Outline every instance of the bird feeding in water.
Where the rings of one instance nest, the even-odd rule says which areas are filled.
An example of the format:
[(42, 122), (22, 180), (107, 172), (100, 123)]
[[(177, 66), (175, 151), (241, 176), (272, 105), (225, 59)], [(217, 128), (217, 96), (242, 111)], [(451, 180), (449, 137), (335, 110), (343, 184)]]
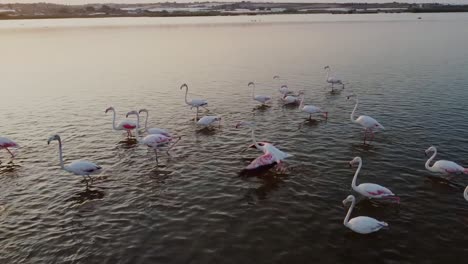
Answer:
[(219, 116), (204, 116), (199, 120), (197, 121), (197, 125), (202, 125), (200, 126), (208, 127), (214, 123), (217, 122), (219, 123), (219, 129), (221, 126), (221, 117)]
[(358, 106), (359, 101), (358, 100), (357, 96), (353, 95), (346, 96), (348, 100), (353, 97), (356, 97), (355, 101), (356, 101), (355, 107), (354, 108), (350, 116), (351, 123), (352, 122), (361, 125), (364, 129), (364, 144), (366, 144), (367, 135), (370, 134), (370, 138), (369, 142), (373, 141), (374, 137), (375, 137), (374, 133), (380, 130), (384, 130), (384, 128), (378, 121), (371, 117), (370, 116), (362, 115), (357, 118), (355, 118), (355, 112)]
[[(146, 114), (145, 119), (145, 125), (144, 130), (149, 134), (160, 134), (164, 135), (168, 137), (171, 137), (171, 135), (167, 130), (159, 128), (147, 128), (148, 119), (149, 115), (149, 111), (146, 109), (140, 109), (138, 112), (139, 114), (144, 113)], [(140, 127), (140, 124), (137, 125)]]
[(265, 104), (272, 99), (271, 98), (271, 97), (263, 95), (255, 95), (255, 83), (253, 82), (249, 82), (248, 85), (249, 87), (252, 86), (252, 98), (256, 101), (260, 102), (263, 105), (261, 106), (266, 106)]
[(365, 216), (360, 216), (353, 218), (349, 220), (351, 214), (355, 206), (356, 201), (354, 195), (350, 195), (343, 201), (343, 205), (347, 206), (346, 205), (351, 202), (351, 205), (345, 218), (343, 224), (348, 228), (357, 233), (362, 234), (368, 234), (379, 231), (381, 229), (389, 225), (385, 222), (379, 221), (373, 218)]
[(67, 165), (64, 165), (63, 157), (62, 144), (61, 137), (57, 134), (50, 137), (47, 142), (49, 146), (51, 141), (57, 140), (59, 145), (59, 153), (60, 167), (64, 170), (74, 174), (83, 176), (88, 188), (88, 180), (92, 181), (91, 175), (97, 174), (101, 172), (101, 167), (93, 163), (88, 161), (80, 160), (74, 161)]
[(304, 95), (304, 93), (303, 91), (299, 91), (297, 95), (291, 95), (293, 94), (287, 95), (286, 95), (283, 97), (281, 99), (284, 105), (296, 105), (300, 104), (301, 101)]
[(437, 148), (434, 146), (430, 146), (425, 152), (426, 157), (429, 153), (433, 152), (433, 155), (427, 160), (425, 164), (425, 168), (429, 171), (439, 173), (445, 175), (450, 175), (452, 178), (454, 175), (461, 174), (468, 174), (468, 168), (465, 168), (458, 164), (454, 162), (445, 160), (439, 160), (435, 162), (431, 167), (430, 164), (434, 159), (437, 154)]
[(256, 124), (249, 122), (242, 121), (236, 124), (236, 128), (244, 127), (248, 127), (251, 129), (251, 133), (253, 144), (249, 147), (253, 147), (263, 152), (264, 154), (260, 156), (251, 162), (241, 173), (242, 174), (257, 170), (267, 166), (272, 166), (276, 165), (279, 170), (283, 168), (283, 161), (288, 158), (293, 156), (280, 150), (270, 143), (264, 142), (257, 142), (255, 138), (255, 130)]
[[(167, 146), (170, 142), (174, 141), (172, 137), (168, 137), (162, 134), (150, 134), (140, 139), (138, 130), (136, 130), (136, 139), (139, 144), (141, 144), (145, 145), (153, 150), (155, 154), (156, 165), (158, 166), (158, 148), (165, 146)], [(136, 111), (131, 111), (127, 113), (127, 117), (131, 115), (135, 115), (137, 116), (138, 124), (140, 118), (139, 113)], [(166, 152), (170, 156), (169, 151), (180, 141), (181, 137), (177, 137), (179, 138), (166, 150)]]
[(326, 66), (323, 68), (327, 71), (326, 82), (332, 85), (332, 89), (331, 91), (332, 93), (335, 92), (334, 87), (335, 84), (340, 85), (342, 85), (342, 89), (346, 88), (345, 87), (344, 83), (339, 79), (335, 77), (331, 74), (331, 70), (330, 66)]
[(115, 107), (110, 107), (105, 110), (105, 113), (112, 112), (113, 112), (113, 116), (112, 125), (114, 130), (125, 130), (127, 133), (127, 137), (131, 137), (132, 136), (131, 131), (132, 130), (137, 128), (139, 126), (134, 121), (130, 120), (127, 119), (123, 120), (116, 125), (116, 112), (114, 108)]
[[(290, 94), (293, 92), (291, 91), (290, 91), (287, 85), (284, 84), (280, 86), (279, 91), (281, 93), (281, 97), (283, 97), (288, 94)], [(276, 75), (273, 78), (273, 79), (278, 80), (280, 80), (280, 76)]]
[(12, 156), (10, 157), (14, 157), (14, 155), (10, 150), (9, 148), (19, 148), (19, 145), (15, 142), (5, 137), (0, 137), (0, 150), (3, 149), (4, 149)]
[(371, 183), (362, 183), (356, 186), (357, 177), (361, 169), (362, 165), (362, 160), (360, 157), (356, 157), (351, 161), (349, 162), (350, 168), (356, 165), (359, 165), (354, 175), (351, 186), (353, 190), (366, 197), (371, 199), (392, 200), (396, 201), (398, 203), (400, 202), (400, 198), (398, 197), (391, 191), (387, 188), (380, 185), (375, 184)]
[(300, 103), (299, 108), (301, 111), (309, 114), (309, 121), (313, 120), (312, 119), (312, 115), (323, 115), (326, 121), (328, 118), (328, 112), (323, 110), (322, 108), (312, 105), (304, 105), (304, 97), (306, 96), (302, 96)]
[(188, 89), (188, 85), (184, 83), (184, 84), (181, 85), (180, 89), (186, 88), (185, 99), (185, 103), (190, 106), (191, 106), (191, 110), (192, 108), (196, 108), (196, 120), (194, 121), (198, 121), (198, 116), (199, 108), (202, 107), (206, 109), (206, 107), (208, 104), (208, 102), (206, 100), (202, 99), (193, 99), (189, 100), (187, 99)]

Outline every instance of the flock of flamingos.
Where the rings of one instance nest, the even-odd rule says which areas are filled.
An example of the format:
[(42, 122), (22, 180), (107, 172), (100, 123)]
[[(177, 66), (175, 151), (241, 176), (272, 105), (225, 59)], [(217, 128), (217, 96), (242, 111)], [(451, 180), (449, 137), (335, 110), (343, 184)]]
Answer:
[[(148, 118), (148, 110), (131, 111), (127, 113), (125, 117), (136, 116), (136, 121), (128, 119), (123, 120), (116, 124), (116, 110), (112, 107), (105, 109), (105, 113), (112, 112), (113, 116), (112, 125), (114, 130), (127, 132), (127, 137), (131, 137), (134, 130), (134, 136), (138, 143), (146, 146), (154, 151), (156, 163), (158, 165), (158, 151), (164, 147), (167, 154), (179, 141), (182, 137), (177, 137), (162, 128), (147, 128)], [(280, 150), (270, 143), (266, 142), (257, 142), (255, 138), (255, 123), (243, 121), (237, 123), (236, 128), (246, 127), (250, 129), (253, 144), (248, 146), (264, 153), (254, 160), (242, 172), (253, 172), (274, 167), (281, 169), (285, 159), (293, 156)], [(352, 189), (364, 197), (371, 199), (392, 201), (399, 203), (400, 199), (389, 189), (380, 185), (371, 183), (362, 183), (357, 185), (356, 181), (363, 163), (361, 157), (356, 157), (349, 162), (350, 166), (358, 166), (351, 183)], [(344, 220), (344, 225), (355, 232), (362, 234), (367, 234), (375, 232), (389, 225), (370, 217), (362, 216), (349, 219), (356, 202), (354, 195), (349, 195), (342, 203), (346, 205), (352, 203)], [(48, 139), (48, 145), (53, 141), (58, 141), (60, 166), (64, 171), (83, 176), (88, 188), (88, 180), (92, 180), (91, 175), (98, 174), (102, 168), (92, 162), (80, 160), (65, 164), (63, 160), (62, 142), (59, 135), (54, 135)], [(313, 116), (321, 116), (327, 120), (329, 113), (313, 105), (304, 105), (304, 94), (301, 90), (296, 94), (285, 85), (279, 87), (282, 103), (298, 105), (300, 110), (308, 114), (311, 121)], [(426, 163), (425, 168), (430, 171), (451, 177), (458, 174), (468, 174), (468, 169), (461, 166), (454, 162), (445, 160), (439, 160), (430, 165), (437, 154), (437, 149), (432, 145), (425, 152), (426, 154), (433, 153)], [(349, 95), (347, 99), (354, 98), (356, 103), (350, 115), (351, 122), (358, 124), (364, 129), (364, 144), (369, 144), (374, 138), (374, 133), (385, 128), (377, 120), (369, 116), (363, 115), (356, 118), (355, 113), (359, 103), (356, 95)], [(184, 83), (179, 89), (185, 89), (185, 103), (191, 108), (196, 108), (196, 124), (206, 127), (221, 123), (221, 116), (209, 115), (199, 118), (199, 108), (204, 108), (208, 106), (208, 101), (201, 99), (187, 99), (188, 85)], [(270, 107), (266, 104), (273, 98), (255, 93), (255, 83), (251, 82), (247, 85), (252, 88), (252, 99), (262, 104), (258, 107)], [(335, 85), (340, 85), (344, 89), (344, 83), (332, 75), (330, 67), (326, 65), (327, 75), (326, 80), (331, 86), (331, 93), (335, 92)], [(14, 156), (10, 149), (20, 147), (17, 143), (5, 137), (0, 137), (0, 150), (4, 149)], [(146, 136), (140, 136), (140, 116), (143, 112), (145, 116), (145, 122), (143, 132), (146, 132)], [(462, 194), (468, 202), (468, 185)], [(279, 79), (279, 76), (274, 76), (273, 79)]]

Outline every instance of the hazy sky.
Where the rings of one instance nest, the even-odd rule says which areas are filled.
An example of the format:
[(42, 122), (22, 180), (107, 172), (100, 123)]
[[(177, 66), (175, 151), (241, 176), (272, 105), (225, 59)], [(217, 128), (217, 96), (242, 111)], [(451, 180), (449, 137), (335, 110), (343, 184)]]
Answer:
[[(72, 4), (95, 3), (147, 3), (164, 2), (166, 1), (148, 0), (0, 0), (0, 3), (21, 3), (42, 2), (46, 2), (66, 4)], [(395, 0), (270, 0), (268, 2), (274, 1), (275, 2), (372, 2), (376, 3), (381, 2), (391, 2)], [(406, 1), (402, 0), (396, 0), (398, 2), (424, 3), (432, 2), (445, 3), (449, 3), (468, 4), (468, 0), (410, 0)], [(176, 0), (176, 2), (192, 2), (197, 0)], [(266, 2), (268, 1), (257, 0), (257, 2)], [(175, 1), (171, 0), (169, 1)]]

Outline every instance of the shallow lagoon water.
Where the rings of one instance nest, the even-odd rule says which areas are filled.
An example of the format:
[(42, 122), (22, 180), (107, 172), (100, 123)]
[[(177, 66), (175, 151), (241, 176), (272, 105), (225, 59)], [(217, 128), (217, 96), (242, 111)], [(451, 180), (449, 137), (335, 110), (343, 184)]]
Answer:
[[(2, 122), (0, 134), (15, 140), (22, 146), (12, 162), (5, 151), (0, 152), (0, 263), (283, 263), (326, 262), (440, 263), (453, 262), (467, 256), (468, 204), (462, 196), (468, 177), (460, 176), (447, 183), (424, 170), (424, 150), (431, 145), (439, 146), (439, 157), (468, 166), (467, 114), (468, 68), (468, 14), (380, 14), (376, 15), (331, 15), (145, 19), (81, 19), (26, 21), (4, 21), (0, 23)], [(388, 222), (391, 228), (369, 236), (355, 235), (341, 224), (347, 210), (340, 202), (350, 193), (353, 171), (346, 163), (359, 154), (365, 162), (358, 182), (374, 182), (389, 188), (401, 197), (401, 206), (377, 204), (361, 201), (352, 216), (367, 215)], [(170, 157), (161, 156), (162, 167), (155, 167), (153, 152), (126, 140), (124, 134), (111, 130), (111, 116), (103, 112), (109, 106), (114, 106), (120, 119), (128, 111), (141, 108), (150, 109), (150, 124), (184, 136)], [(237, 174), (259, 153), (254, 150), (241, 152), (250, 142), (249, 130), (233, 128), (239, 119), (258, 123), (257, 139), (272, 142), (295, 157), (288, 160), (288, 173), (270, 171), (258, 177), (240, 178)], [(63, 136), (65, 161), (83, 158), (94, 161), (105, 168), (89, 191), (79, 178), (59, 169), (57, 144), (47, 145), (47, 138), (55, 132)], [(278, 99), (280, 82), (306, 93), (306, 102), (321, 106), (330, 112), (328, 121), (300, 126), (307, 116), (296, 109), (282, 107)], [(178, 89), (184, 81), (190, 85), (189, 97), (208, 99), (210, 113), (223, 116), (222, 128), (200, 132), (192, 120), (195, 114), (183, 101), (184, 92)], [(361, 129), (348, 120), (354, 104), (345, 97), (351, 91), (360, 96), (359, 114), (371, 115), (387, 128), (370, 147), (363, 146)], [(324, 65), (330, 65), (347, 84), (343, 93), (329, 94), (325, 82)], [(258, 93), (276, 97), (268, 110), (255, 110), (247, 84), (256, 81)], [(273, 75), (281, 75), (281, 81), (273, 80)]]

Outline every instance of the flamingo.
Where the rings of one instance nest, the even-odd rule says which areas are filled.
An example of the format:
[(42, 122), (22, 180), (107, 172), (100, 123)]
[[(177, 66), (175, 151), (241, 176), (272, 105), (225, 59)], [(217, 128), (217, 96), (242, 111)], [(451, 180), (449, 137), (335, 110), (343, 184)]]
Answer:
[[(370, 141), (374, 140), (374, 130), (378, 130), (380, 129), (384, 130), (384, 128), (378, 121), (373, 118), (369, 116), (363, 115), (359, 116), (356, 120), (354, 117), (354, 115), (359, 103), (357, 96), (356, 99), (356, 104), (350, 116), (350, 118), (351, 122), (356, 123), (360, 125), (365, 129), (364, 134), (364, 144), (366, 144), (367, 134), (370, 133), (371, 137)], [(348, 96), (348, 100), (355, 95), (352, 95)]]
[(187, 99), (188, 89), (188, 85), (184, 83), (184, 84), (181, 85), (180, 89), (186, 88), (185, 99), (185, 103), (190, 106), (191, 106), (191, 110), (194, 106), (195, 107), (197, 111), (196, 114), (196, 120), (198, 120), (198, 115), (199, 107), (201, 107), (206, 108), (204, 107), (208, 105), (208, 103), (206, 100), (202, 99), (191, 99), (189, 102)]
[[(158, 148), (163, 146), (171, 142), (172, 142), (173, 138), (172, 137), (168, 137), (162, 134), (150, 134), (146, 136), (142, 139), (140, 139), (138, 130), (136, 130), (136, 140), (141, 144), (145, 145), (150, 148), (154, 150), (156, 161), (156, 165), (158, 165)], [(129, 111), (126, 116), (132, 115), (136, 115), (137, 117), (137, 121), (139, 124), (140, 117), (139, 113), (136, 111)], [(169, 150), (177, 144), (181, 138), (179, 136), (178, 140), (173, 143), (166, 151), (166, 152), (169, 156)]]
[(332, 84), (332, 92), (334, 92), (334, 86), (335, 84), (339, 84), (342, 85), (342, 89), (346, 88), (345, 87), (344, 83), (339, 79), (335, 77), (330, 75), (331, 70), (330, 66), (325, 66), (324, 69), (327, 70), (327, 77), (326, 82)]
[(204, 116), (196, 123), (199, 125), (201, 125), (207, 127), (214, 123), (215, 121), (219, 122), (219, 127), (221, 127), (221, 117), (219, 116)]
[(5, 137), (0, 137), (0, 150), (3, 149), (7, 150), (11, 157), (14, 157), (14, 154), (8, 149), (11, 148), (19, 148), (19, 145), (15, 142)]
[(271, 100), (271, 97), (263, 95), (255, 95), (255, 83), (253, 82), (249, 82), (248, 84), (249, 88), (251, 86), (253, 87), (252, 94), (252, 98), (257, 101), (263, 104), (261, 105), (264, 106), (267, 101)]
[(392, 199), (399, 203), (400, 199), (391, 191), (387, 188), (376, 184), (370, 183), (362, 183), (356, 186), (357, 177), (361, 169), (362, 165), (362, 160), (360, 157), (356, 157), (348, 164), (351, 166), (358, 164), (358, 167), (355, 173), (354, 177), (352, 181), (352, 189), (362, 195), (371, 199)]
[(260, 156), (254, 160), (247, 166), (245, 170), (248, 171), (254, 170), (265, 166), (272, 165), (275, 163), (282, 167), (282, 161), (287, 158), (291, 157), (293, 156), (280, 150), (270, 143), (264, 142), (257, 142), (255, 138), (255, 124), (250, 122), (240, 121), (235, 127), (238, 128), (245, 126), (250, 127), (251, 131), (253, 146), (259, 150), (261, 150), (264, 154)]
[(56, 140), (58, 141), (59, 145), (59, 153), (60, 165), (62, 169), (66, 171), (74, 174), (83, 176), (84, 179), (86, 183), (87, 188), (88, 186), (88, 181), (86, 177), (87, 176), (89, 180), (93, 181), (92, 180), (90, 176), (91, 175), (100, 173), (102, 168), (99, 166), (91, 162), (82, 160), (74, 161), (67, 165), (64, 165), (63, 156), (62, 146), (62, 142), (60, 136), (57, 134), (50, 137), (47, 142), (49, 146), (51, 141)]
[(434, 152), (432, 156), (429, 158), (425, 164), (425, 168), (430, 171), (440, 173), (446, 175), (464, 174), (468, 174), (468, 168), (465, 168), (454, 162), (445, 160), (439, 160), (435, 162), (431, 167), (430, 164), (437, 154), (437, 150), (436, 147), (432, 146), (425, 151), (426, 157), (430, 152)]
[[(149, 111), (146, 109), (142, 109), (137, 113), (141, 114), (142, 113), (146, 113), (145, 122), (145, 129), (148, 134), (161, 134), (167, 137), (171, 137), (170, 133), (167, 130), (159, 128), (147, 128), (147, 124), (149, 115)], [(140, 124), (137, 125), (140, 127)]]
[(109, 113), (107, 112), (111, 111), (113, 112), (113, 118), (112, 125), (114, 130), (125, 130), (127, 133), (127, 137), (130, 137), (131, 135), (131, 130), (136, 129), (138, 125), (138, 124), (131, 120), (126, 119), (121, 121), (117, 126), (115, 122), (116, 116), (116, 112), (114, 108), (112, 107), (110, 107), (105, 110), (105, 113)]
[(465, 200), (467, 200), (468, 202), (468, 186), (467, 186), (464, 191), (464, 195), (463, 193)]
[(353, 218), (350, 221), (349, 219), (356, 202), (355, 203), (355, 198), (353, 195), (349, 195), (343, 202), (344, 206), (350, 202), (352, 203), (344, 220), (343, 224), (348, 228), (357, 233), (362, 234), (367, 234), (372, 233), (378, 231), (384, 227), (386, 227), (389, 225), (385, 222), (379, 221), (373, 218), (365, 216), (360, 216)]
[(312, 115), (317, 114), (323, 114), (324, 117), (327, 121), (328, 117), (328, 112), (323, 110), (319, 107), (312, 105), (304, 105), (304, 95), (301, 99), (299, 108), (302, 109), (300, 110), (309, 114), (309, 120), (312, 120)]
[(284, 95), (284, 98), (283, 96), (282, 100), (285, 105), (297, 104), (295, 105), (300, 104), (302, 97), (304, 96), (303, 91), (298, 91), (300, 92), (296, 95)]
[[(281, 93), (283, 97), (288, 94), (292, 93), (292, 91), (290, 91), (287, 85), (283, 85), (279, 88), (279, 92)], [(272, 78), (275, 79), (276, 79), (280, 80), (280, 76), (276, 75)]]

